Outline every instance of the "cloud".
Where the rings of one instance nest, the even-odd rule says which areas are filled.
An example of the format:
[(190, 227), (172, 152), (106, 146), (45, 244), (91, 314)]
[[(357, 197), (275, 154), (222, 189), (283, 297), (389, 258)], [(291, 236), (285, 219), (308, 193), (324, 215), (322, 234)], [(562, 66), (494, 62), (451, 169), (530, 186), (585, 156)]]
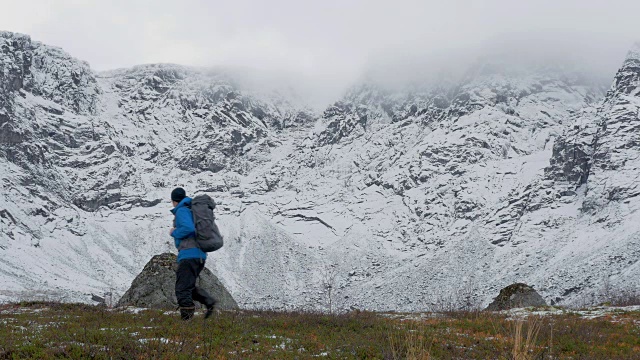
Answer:
[(375, 0), (324, 0), (320, 1), (274, 0), (267, 1), (145, 0), (79, 1), (23, 0), (7, 2), (0, 13), (0, 28), (30, 34), (33, 39), (61, 47), (73, 55), (87, 61), (98, 71), (144, 63), (167, 62), (204, 66), (236, 66), (276, 72), (287, 72), (307, 85), (317, 87), (321, 97), (329, 98), (359, 77), (370, 68), (386, 64), (389, 70), (413, 68), (419, 69), (435, 58), (444, 63), (456, 56), (473, 57), (492, 47), (499, 47), (501, 42), (513, 49), (535, 44), (537, 52), (553, 54), (592, 64), (594, 71), (614, 72), (631, 43), (640, 38), (640, 25), (637, 21), (640, 2), (632, 0), (587, 1), (571, 0), (555, 1), (467, 0), (436, 1), (412, 0), (381, 1)]

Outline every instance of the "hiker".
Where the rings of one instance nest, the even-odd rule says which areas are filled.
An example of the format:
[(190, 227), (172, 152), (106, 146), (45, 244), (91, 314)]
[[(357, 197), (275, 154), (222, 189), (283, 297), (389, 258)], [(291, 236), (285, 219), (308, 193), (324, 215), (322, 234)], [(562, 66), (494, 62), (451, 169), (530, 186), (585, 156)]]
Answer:
[(184, 189), (179, 187), (171, 191), (171, 199), (174, 207), (171, 211), (174, 215), (174, 225), (169, 234), (174, 238), (175, 245), (179, 252), (177, 259), (178, 264), (175, 291), (182, 320), (188, 320), (192, 318), (195, 311), (194, 300), (199, 302), (206, 307), (205, 318), (209, 318), (212, 314), (216, 300), (203, 289), (196, 286), (196, 281), (199, 275), (204, 268), (207, 255), (199, 248), (195, 238), (195, 227), (191, 207), (191, 198), (187, 197)]

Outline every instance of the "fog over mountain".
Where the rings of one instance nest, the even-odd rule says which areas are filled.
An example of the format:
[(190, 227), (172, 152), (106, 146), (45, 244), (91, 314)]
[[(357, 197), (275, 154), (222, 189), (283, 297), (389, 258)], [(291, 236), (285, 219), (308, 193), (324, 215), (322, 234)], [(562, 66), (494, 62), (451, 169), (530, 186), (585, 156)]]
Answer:
[(452, 71), (488, 52), (502, 52), (519, 61), (526, 57), (548, 58), (591, 67), (599, 75), (611, 77), (640, 30), (636, 17), (640, 7), (634, 0), (583, 3), (577, 0), (526, 3), (501, 0), (487, 1), (430, 1), (408, 0), (393, 1), (339, 0), (297, 2), (292, 0), (260, 1), (217, 1), (189, 0), (178, 2), (168, 0), (110, 1), (65, 1), (28, 0), (24, 1), (6, 1), (0, 14), (0, 28), (29, 34), (39, 41), (61, 47), (78, 58), (88, 61), (95, 70), (106, 70), (148, 63), (165, 63), (250, 69), (272, 87), (277, 80), (285, 87), (293, 86), (318, 108), (338, 99), (347, 87), (366, 74), (381, 71), (394, 82), (439, 69)]

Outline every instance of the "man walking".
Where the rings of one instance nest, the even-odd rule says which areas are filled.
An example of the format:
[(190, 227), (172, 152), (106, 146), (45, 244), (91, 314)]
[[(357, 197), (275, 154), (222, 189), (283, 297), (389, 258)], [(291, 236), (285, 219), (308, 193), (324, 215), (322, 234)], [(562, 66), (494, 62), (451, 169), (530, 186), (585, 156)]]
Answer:
[(174, 207), (171, 211), (174, 215), (174, 225), (169, 234), (174, 238), (175, 246), (179, 251), (177, 259), (178, 263), (177, 276), (175, 290), (182, 320), (188, 320), (192, 318), (195, 311), (194, 300), (199, 302), (206, 307), (205, 319), (211, 316), (216, 300), (203, 289), (196, 286), (196, 281), (200, 273), (204, 267), (207, 255), (199, 248), (195, 238), (195, 227), (191, 210), (191, 198), (187, 197), (184, 189), (180, 188), (176, 188), (171, 193), (171, 199)]

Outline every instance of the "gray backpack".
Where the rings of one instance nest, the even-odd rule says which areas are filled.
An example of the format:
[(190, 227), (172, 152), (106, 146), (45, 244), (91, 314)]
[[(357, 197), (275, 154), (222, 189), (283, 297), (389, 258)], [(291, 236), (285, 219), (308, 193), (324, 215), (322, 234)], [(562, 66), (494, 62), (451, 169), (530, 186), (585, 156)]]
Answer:
[(191, 201), (191, 207), (196, 233), (196, 242), (201, 250), (205, 252), (211, 252), (220, 249), (223, 245), (223, 238), (215, 222), (215, 217), (213, 211), (215, 208), (215, 203), (210, 196), (205, 194), (196, 196)]

